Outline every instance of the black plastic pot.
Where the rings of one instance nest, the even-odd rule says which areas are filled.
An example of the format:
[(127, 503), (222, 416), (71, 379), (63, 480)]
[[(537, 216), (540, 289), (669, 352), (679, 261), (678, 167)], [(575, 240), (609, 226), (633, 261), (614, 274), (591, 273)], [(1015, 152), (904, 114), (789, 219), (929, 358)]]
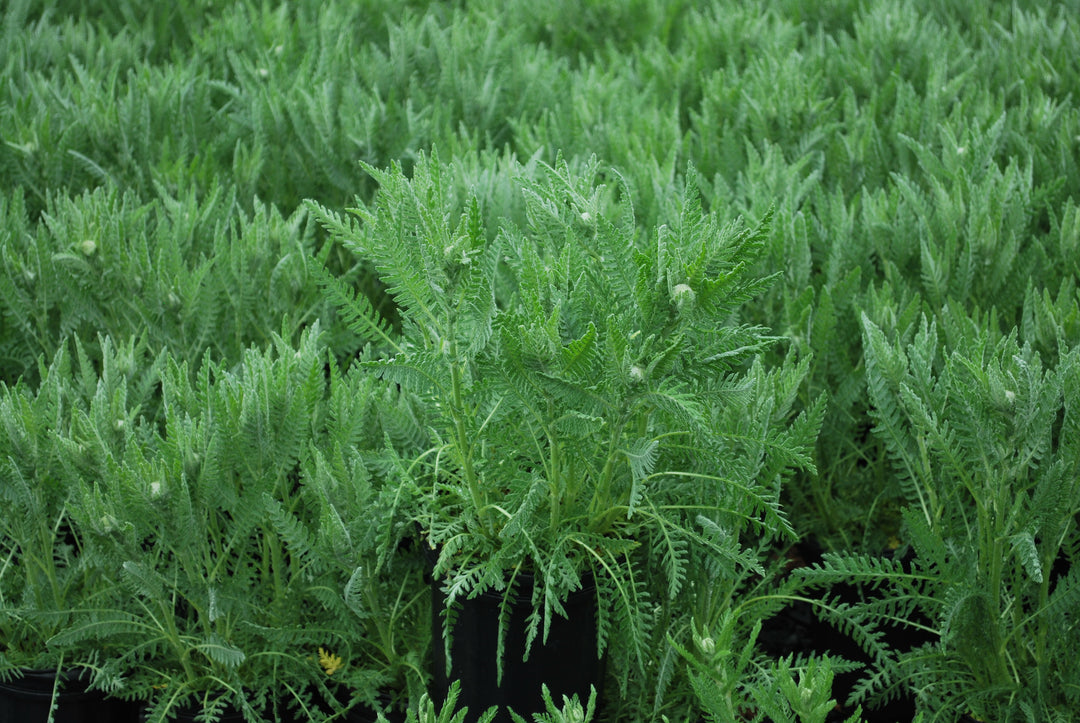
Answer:
[[(54, 723), (135, 723), (138, 719), (138, 706), (133, 703), (108, 697), (101, 691), (87, 689), (88, 681), (86, 676), (75, 673), (61, 673)], [(19, 678), (0, 683), (0, 721), (7, 723), (45, 723), (48, 718), (58, 674), (53, 670), (26, 670)]]
[(561, 704), (563, 695), (577, 694), (583, 705), (587, 702), (592, 685), (600, 692), (604, 672), (603, 661), (597, 656), (596, 589), (590, 586), (571, 595), (564, 603), (568, 618), (553, 617), (546, 645), (538, 638), (533, 644), (527, 661), (523, 660), (527, 617), (531, 611), (531, 577), (513, 600), (503, 660), (503, 677), (499, 685), (496, 664), (499, 609), (502, 593), (489, 592), (462, 603), (452, 631), (451, 670), (447, 675), (441, 616), (446, 604), (445, 597), (437, 581), (432, 581), (432, 608), (434, 696), (444, 701), (451, 680), (459, 680), (462, 685), (457, 707), (469, 707), (468, 721), (475, 721), (489, 706), (498, 705), (500, 710), (495, 723), (511, 721), (507, 706), (530, 721), (534, 712), (544, 712), (541, 684), (547, 685), (555, 702)]

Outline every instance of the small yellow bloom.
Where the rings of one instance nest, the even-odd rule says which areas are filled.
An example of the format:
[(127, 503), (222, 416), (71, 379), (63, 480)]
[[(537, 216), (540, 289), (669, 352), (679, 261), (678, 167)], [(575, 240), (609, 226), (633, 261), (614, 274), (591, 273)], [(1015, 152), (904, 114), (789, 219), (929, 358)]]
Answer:
[(323, 648), (319, 646), (318, 653), (318, 661), (328, 676), (332, 675), (343, 667), (344, 663), (341, 657), (333, 654), (327, 651)]

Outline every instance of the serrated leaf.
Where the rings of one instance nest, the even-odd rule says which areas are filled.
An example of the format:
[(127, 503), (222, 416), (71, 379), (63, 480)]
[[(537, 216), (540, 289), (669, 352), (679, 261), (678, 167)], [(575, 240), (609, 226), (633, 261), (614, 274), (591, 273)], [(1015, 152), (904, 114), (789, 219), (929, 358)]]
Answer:
[(1034, 538), (1030, 532), (1025, 531), (1011, 537), (1012, 549), (1019, 559), (1024, 568), (1033, 581), (1040, 584), (1043, 582), (1043, 570)]
[(627, 517), (632, 517), (634, 512), (641, 501), (642, 493), (642, 484), (651, 472), (656, 462), (659, 448), (659, 440), (638, 438), (631, 440), (629, 444), (619, 450), (627, 461), (631, 471), (632, 479), (632, 486), (628, 504)]
[(580, 338), (571, 342), (561, 349), (561, 358), (564, 371), (572, 375), (583, 375), (588, 373), (592, 368), (596, 350), (597, 328), (591, 319), (585, 334)]
[(206, 643), (199, 644), (195, 647), (213, 661), (229, 668), (237, 668), (247, 659), (243, 651), (227, 643), (216, 634), (212, 634)]

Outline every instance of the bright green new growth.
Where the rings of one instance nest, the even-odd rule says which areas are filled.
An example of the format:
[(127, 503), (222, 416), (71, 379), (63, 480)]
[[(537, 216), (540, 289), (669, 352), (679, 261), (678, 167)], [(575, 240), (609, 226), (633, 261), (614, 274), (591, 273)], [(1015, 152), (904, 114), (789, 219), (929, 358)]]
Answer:
[[(738, 539), (793, 535), (779, 505), (779, 479), (792, 467), (813, 467), (808, 455), (824, 405), (787, 428), (771, 395), (755, 416), (744, 411), (767, 376), (750, 361), (774, 340), (763, 329), (738, 322), (738, 308), (770, 283), (749, 270), (765, 239), (764, 232), (719, 226), (700, 206), (692, 168), (677, 220), (646, 235), (639, 234), (626, 184), (607, 187), (595, 160), (574, 172), (564, 160), (517, 179), (525, 198), (525, 226), (501, 218), (498, 232), (488, 230), (477, 197), (453, 197), (447, 168), (434, 156), (418, 161), (410, 180), (399, 167), (369, 170), (381, 183), (375, 202), (352, 210), (360, 224), (313, 204), (311, 208), (334, 237), (375, 268), (399, 307), (403, 332), (396, 337), (368, 305), (328, 282), (356, 333), (368, 338), (377, 357), (359, 362), (368, 370), (409, 392), (424, 409), (425, 444), (401, 451), (401, 477), (424, 502), (415, 513), (438, 560), (434, 570), (447, 595), (447, 636), (457, 601), (490, 589), (502, 592), (506, 612), (526, 573), (533, 574), (528, 640), (545, 639), (552, 614), (565, 614), (561, 603), (591, 575), (599, 591), (599, 654), (617, 634), (635, 668), (647, 660), (654, 593), (672, 600), (681, 593), (694, 552), (758, 570), (754, 557), (741, 551)], [(661, 571), (664, 588), (649, 589), (643, 569)], [(797, 385), (801, 373), (785, 368), (790, 384)]]
[[(417, 707), (408, 709), (406, 716), (406, 723), (463, 723), (468, 712), (468, 708), (457, 709), (457, 699), (460, 694), (460, 681), (454, 681), (450, 685), (447, 695), (441, 706), (437, 707), (434, 701), (425, 693), (420, 697)], [(476, 723), (490, 723), (496, 716), (497, 708), (493, 707), (481, 713)], [(380, 715), (379, 721), (384, 723), (385, 719)]]
[[(553, 699), (546, 684), (542, 684), (541, 692), (545, 708), (544, 712), (537, 712), (532, 715), (533, 723), (591, 723), (596, 713), (597, 703), (597, 691), (594, 686), (590, 686), (590, 693), (587, 703), (583, 706), (577, 694), (570, 697), (563, 695), (563, 704), (560, 709)], [(527, 719), (510, 709), (511, 719), (516, 723), (529, 723)]]

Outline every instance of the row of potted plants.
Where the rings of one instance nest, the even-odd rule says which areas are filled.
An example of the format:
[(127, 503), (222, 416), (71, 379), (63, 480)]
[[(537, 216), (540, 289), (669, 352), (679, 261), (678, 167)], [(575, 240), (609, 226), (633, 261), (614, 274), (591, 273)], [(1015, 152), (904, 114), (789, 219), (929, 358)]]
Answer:
[[(803, 603), (855, 640), (870, 659), (850, 701), (875, 703), (910, 694), (935, 721), (960, 718), (1051, 720), (1076, 704), (1078, 687), (1066, 661), (1077, 640), (1077, 516), (1080, 512), (1080, 353), (1063, 339), (1052, 355), (965, 314), (901, 315), (887, 297), (860, 316), (872, 423), (908, 501), (901, 512), (906, 555), (893, 559), (830, 552), (812, 567), (792, 571), (783, 549), (798, 536), (781, 501), (795, 472), (810, 473), (826, 399), (804, 400), (809, 361), (793, 352), (770, 369), (763, 361), (778, 340), (740, 318), (745, 305), (770, 282), (754, 272), (768, 233), (720, 223), (700, 206), (693, 167), (669, 225), (640, 230), (627, 184), (597, 162), (517, 165), (513, 182), (524, 203), (493, 227), (478, 198), (450, 182), (455, 170), (433, 155), (419, 157), (412, 170), (369, 168), (381, 191), (345, 216), (312, 202), (309, 207), (336, 245), (376, 272), (397, 307), (389, 320), (339, 276), (323, 274), (324, 291), (364, 350), (344, 361), (318, 320), (302, 328), (285, 320), (269, 348), (250, 348), (239, 360), (181, 359), (139, 337), (98, 339), (92, 356), (77, 335), (40, 363), (34, 380), (0, 388), (1, 561), (0, 566), (0, 677), (9, 682), (43, 669), (135, 705), (155, 723), (189, 713), (213, 720), (337, 720), (404, 710), (420, 720), (460, 720), (460, 705), (491, 719), (680, 719), (703, 713), (716, 720), (826, 721), (833, 714), (832, 679), (859, 666), (813, 650), (770, 657), (758, 642), (764, 624), (790, 603)], [(910, 649), (885, 639), (890, 625), (920, 636)], [(588, 665), (564, 677), (569, 659)]]
[[(189, 708), (213, 719), (231, 710), (249, 721), (332, 718), (415, 703), (433, 679), (435, 698), (448, 696), (451, 681), (468, 676), (467, 655), (495, 660), (486, 686), (503, 687), (507, 669), (543, 648), (583, 594), (591, 675), (551, 689), (583, 702), (606, 669), (619, 697), (655, 677), (658, 648), (673, 671), (685, 650), (675, 643), (728, 620), (738, 586), (713, 586), (716, 575), (738, 581), (764, 575), (769, 547), (794, 534), (780, 506), (781, 480), (795, 468), (808, 468), (824, 400), (796, 416), (791, 407), (807, 365), (794, 359), (771, 371), (754, 362), (757, 352), (775, 341), (764, 329), (739, 323), (739, 307), (769, 283), (749, 270), (765, 239), (764, 231), (719, 226), (698, 202), (692, 171), (677, 219), (641, 238), (626, 184), (605, 185), (598, 163), (520, 168), (525, 216), (488, 229), (476, 200), (448, 194), (447, 167), (434, 156), (421, 158), (412, 174), (368, 168), (382, 186), (373, 205), (356, 209), (357, 223), (313, 203), (311, 209), (335, 239), (379, 272), (401, 315), (391, 324), (335, 276), (325, 276), (326, 292), (367, 347), (343, 370), (315, 322), (296, 338), (287, 321), (269, 349), (248, 351), (238, 364), (177, 359), (136, 339), (98, 339), (102, 361), (95, 365), (76, 337), (39, 369), (40, 384), (3, 387), (4, 563), (0, 570), (5, 680), (32, 669), (80, 672), (91, 687), (140, 704), (148, 721), (164, 721)], [(522, 713), (553, 711), (541, 692), (550, 672), (514, 669), (510, 677), (527, 675), (535, 702), (504, 698)], [(464, 633), (469, 605), (487, 598), (495, 621), (490, 633)], [(466, 680), (461, 701), (476, 711), (496, 701)], [(489, 648), (466, 654), (457, 639), (489, 636)], [(663, 711), (663, 687), (652, 706)]]

